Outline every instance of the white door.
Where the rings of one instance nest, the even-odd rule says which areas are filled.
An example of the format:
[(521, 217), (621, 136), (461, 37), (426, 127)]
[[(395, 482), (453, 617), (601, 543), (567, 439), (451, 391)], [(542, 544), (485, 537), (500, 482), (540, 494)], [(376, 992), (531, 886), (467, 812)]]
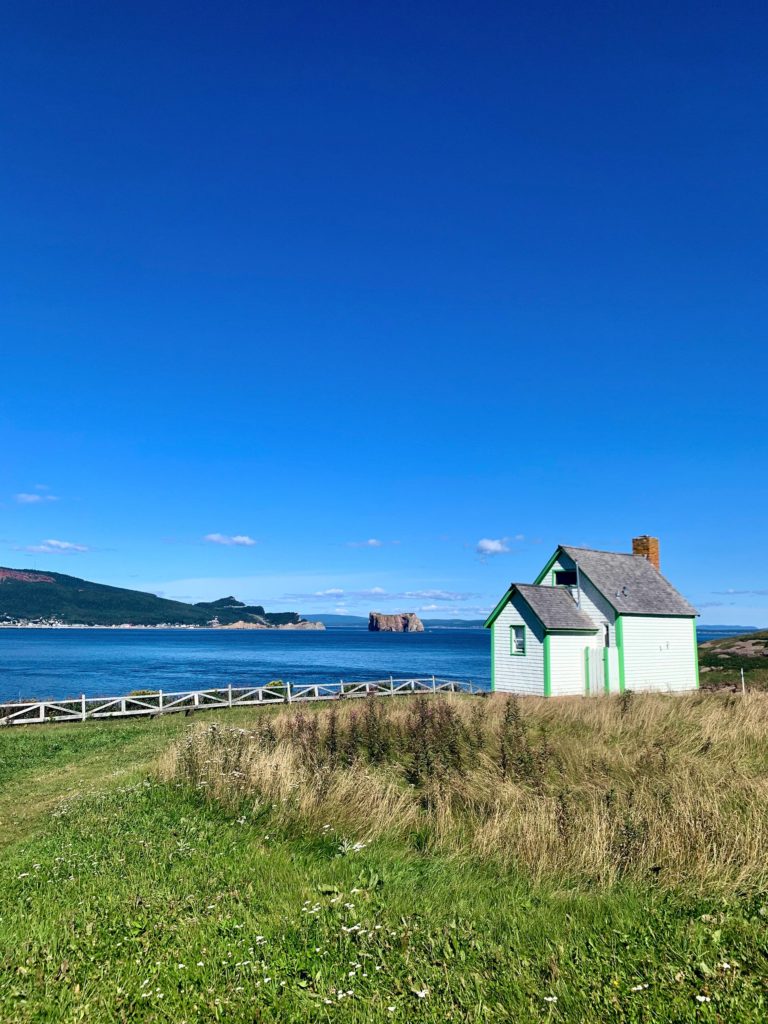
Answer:
[(618, 649), (614, 647), (592, 648), (587, 647), (585, 651), (585, 691), (592, 696), (598, 696), (608, 693), (619, 693), (619, 670)]
[(602, 649), (586, 647), (585, 650), (585, 692), (591, 696), (599, 696), (605, 692), (604, 679), (604, 666), (602, 654)]

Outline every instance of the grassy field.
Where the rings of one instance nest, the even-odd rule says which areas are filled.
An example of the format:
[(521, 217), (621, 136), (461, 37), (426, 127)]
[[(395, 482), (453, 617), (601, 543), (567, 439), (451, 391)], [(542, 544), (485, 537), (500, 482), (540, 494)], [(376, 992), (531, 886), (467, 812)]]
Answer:
[(768, 1017), (768, 800), (768, 698), (756, 692), (745, 699), (726, 694), (549, 702), (488, 699), (434, 699), (213, 713), (192, 722), (183, 718), (0, 730), (0, 1021), (290, 1022), (295, 1021), (765, 1021)]

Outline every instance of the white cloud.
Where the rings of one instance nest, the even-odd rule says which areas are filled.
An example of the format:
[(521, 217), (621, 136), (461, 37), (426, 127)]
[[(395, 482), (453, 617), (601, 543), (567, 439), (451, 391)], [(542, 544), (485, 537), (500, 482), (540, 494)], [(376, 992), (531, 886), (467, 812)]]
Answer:
[(401, 595), (395, 595), (407, 598), (412, 598), (436, 601), (447, 601), (451, 602), (460, 601), (464, 601), (478, 595), (471, 593), (451, 592), (440, 590), (417, 590), (415, 591), (408, 591)]
[(220, 533), (212, 533), (207, 535), (202, 539), (206, 542), (226, 546), (237, 546), (248, 547), (253, 546), (257, 543), (254, 539), (246, 535), (224, 535)]
[(421, 612), (440, 610), (440, 606), (436, 604), (429, 604), (420, 607), (419, 610)]
[(58, 497), (48, 494), (20, 492), (14, 495), (14, 500), (20, 504), (36, 504), (46, 502), (58, 501)]
[(348, 542), (348, 547), (363, 547), (378, 548), (383, 546), (383, 542), (381, 540), (374, 538), (362, 541), (354, 541)]
[(344, 590), (339, 588), (329, 588), (324, 590), (316, 591), (313, 596), (325, 598), (341, 598), (344, 594)]
[(755, 596), (768, 596), (768, 590), (762, 589), (748, 590), (750, 589), (741, 590), (730, 588), (724, 591), (714, 591), (712, 594), (726, 596), (742, 596), (746, 595)]
[(505, 553), (509, 553), (510, 549), (508, 545), (509, 538), (504, 538), (496, 539), (484, 538), (479, 540), (476, 546), (476, 552), (483, 557), (487, 557)]
[(90, 550), (88, 546), (54, 539), (49, 539), (42, 542), (38, 545), (27, 546), (23, 550), (32, 553), (54, 554), (57, 553), (79, 553), (86, 552)]

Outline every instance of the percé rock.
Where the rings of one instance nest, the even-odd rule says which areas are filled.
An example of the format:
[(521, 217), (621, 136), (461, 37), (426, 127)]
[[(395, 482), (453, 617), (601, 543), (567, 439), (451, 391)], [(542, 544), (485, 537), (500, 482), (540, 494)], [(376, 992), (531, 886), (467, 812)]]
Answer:
[(423, 623), (415, 613), (387, 614), (372, 611), (369, 615), (369, 622), (368, 627), (369, 631), (404, 632), (424, 632)]

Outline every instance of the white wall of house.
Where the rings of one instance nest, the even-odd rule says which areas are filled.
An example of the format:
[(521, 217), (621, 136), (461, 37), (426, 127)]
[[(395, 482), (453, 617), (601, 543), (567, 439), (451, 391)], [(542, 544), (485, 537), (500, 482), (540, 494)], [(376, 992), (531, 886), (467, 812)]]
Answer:
[[(601, 630), (607, 625), (609, 630), (609, 645), (614, 647), (616, 643), (615, 628), (616, 615), (610, 604), (594, 586), (589, 579), (580, 572), (581, 608)], [(560, 556), (542, 580), (542, 585), (554, 585), (554, 573), (558, 570), (574, 571), (576, 567), (574, 561), (562, 552)], [(601, 631), (601, 642), (605, 641)], [(576, 594), (574, 590), (574, 599)]]
[[(494, 677), (495, 691), (535, 695), (544, 695), (543, 627), (516, 593), (499, 615), (492, 627)], [(524, 625), (526, 629), (526, 655), (511, 655), (510, 629), (511, 625)]]
[(666, 692), (695, 689), (698, 685), (696, 663), (695, 620), (688, 618), (628, 616), (624, 615), (621, 619), (622, 626), (625, 690)]
[(585, 648), (589, 647), (601, 652), (603, 647), (602, 639), (596, 634), (555, 634), (550, 635), (550, 672), (552, 696), (586, 695), (586, 679)]

